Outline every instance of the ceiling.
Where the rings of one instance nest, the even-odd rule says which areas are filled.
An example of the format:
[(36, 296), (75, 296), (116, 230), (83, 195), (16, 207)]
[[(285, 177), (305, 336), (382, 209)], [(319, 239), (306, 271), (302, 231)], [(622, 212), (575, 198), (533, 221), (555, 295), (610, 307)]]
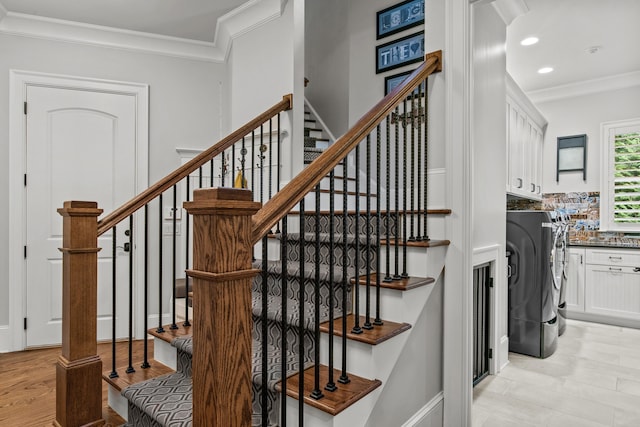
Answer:
[(246, 0), (144, 0), (140, 1), (124, 0), (0, 0), (0, 4), (9, 12), (19, 13), (43, 17), (137, 31), (200, 41), (214, 42), (217, 19), (248, 1)]
[[(533, 91), (616, 75), (633, 72), (640, 72), (640, 50), (638, 46), (640, 39), (640, 0), (525, 0), (530, 12), (515, 19), (507, 29), (507, 70), (525, 92)], [(521, 46), (519, 41), (530, 36), (539, 37), (539, 42), (531, 46)], [(554, 68), (553, 72), (546, 74), (538, 74), (537, 70), (546, 66)], [(592, 47), (600, 47), (594, 54), (587, 51)]]

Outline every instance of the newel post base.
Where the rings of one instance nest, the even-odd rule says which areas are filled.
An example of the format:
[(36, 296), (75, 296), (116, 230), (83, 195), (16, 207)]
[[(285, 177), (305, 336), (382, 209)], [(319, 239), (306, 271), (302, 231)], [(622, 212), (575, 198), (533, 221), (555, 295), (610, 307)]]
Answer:
[(94, 202), (67, 201), (58, 211), (63, 218), (63, 247), (59, 249), (63, 254), (62, 303), (62, 350), (56, 366), (56, 418), (53, 425), (63, 427), (88, 426), (100, 426), (105, 424), (102, 418), (102, 385), (101, 381), (102, 363), (97, 353), (97, 255), (100, 250), (97, 246), (97, 218), (102, 212)]
[(192, 360), (193, 396), (193, 426), (246, 427), (251, 426), (252, 408), (251, 367), (252, 351), (251, 282), (259, 270), (252, 269), (252, 216), (260, 209), (260, 203), (254, 202), (250, 191), (242, 189), (217, 188), (196, 190), (192, 202), (185, 202), (184, 207), (193, 217), (193, 269), (186, 272), (193, 279), (193, 356)]

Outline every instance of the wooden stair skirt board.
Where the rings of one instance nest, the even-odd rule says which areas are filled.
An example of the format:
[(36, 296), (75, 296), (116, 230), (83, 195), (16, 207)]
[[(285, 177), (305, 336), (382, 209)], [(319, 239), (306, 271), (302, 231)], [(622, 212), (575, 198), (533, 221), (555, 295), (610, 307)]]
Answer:
[[(337, 415), (370, 393), (381, 385), (381, 381), (376, 379), (372, 380), (366, 379), (349, 373), (350, 382), (346, 384), (337, 384), (338, 390), (331, 392), (323, 390), (324, 398), (317, 400), (309, 397), (314, 389), (314, 367), (306, 369), (303, 373), (304, 389), (304, 403), (328, 413), (333, 416)], [(286, 385), (287, 389), (286, 392), (289, 397), (299, 399), (299, 374), (295, 374), (287, 378)], [(324, 365), (320, 365), (320, 384), (327, 384), (329, 375), (328, 367)], [(340, 378), (341, 371), (334, 368), (333, 373), (335, 379)], [(280, 382), (276, 387), (276, 390), (280, 391), (282, 386)]]
[[(347, 331), (347, 338), (352, 340), (361, 342), (372, 345), (376, 345), (388, 340), (410, 329), (411, 325), (407, 323), (400, 323), (383, 320), (383, 325), (374, 325), (372, 329), (361, 329), (364, 331), (360, 334), (355, 334)], [(343, 318), (334, 320), (334, 335), (342, 338), (342, 332)], [(347, 318), (346, 326), (348, 331), (352, 330), (355, 324), (355, 318), (354, 314), (349, 314)], [(329, 321), (320, 324), (320, 330), (324, 333), (329, 333)], [(365, 316), (359, 316), (361, 326), (365, 323)]]

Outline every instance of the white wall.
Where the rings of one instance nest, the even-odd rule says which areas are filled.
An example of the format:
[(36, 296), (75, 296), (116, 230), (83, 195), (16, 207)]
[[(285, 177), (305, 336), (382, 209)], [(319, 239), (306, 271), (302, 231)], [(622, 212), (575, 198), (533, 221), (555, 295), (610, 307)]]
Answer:
[[(149, 84), (150, 102), (149, 139), (149, 182), (153, 183), (181, 164), (175, 147), (205, 148), (215, 142), (219, 136), (218, 117), (225, 111), (219, 109), (219, 82), (226, 81), (226, 71), (223, 65), (214, 63), (180, 59), (156, 55), (15, 36), (0, 35), (0, 99), (6, 100), (0, 104), (0, 197), (5, 201), (9, 199), (8, 153), (9, 141), (9, 69), (15, 69)], [(21, 284), (8, 284), (8, 253), (22, 242), (8, 242), (9, 217), (8, 204), (4, 203), (0, 209), (0, 326), (8, 324), (8, 313), (9, 289), (20, 289)]]
[(318, 0), (307, 2), (306, 11), (306, 24), (305, 41), (306, 51), (305, 75), (311, 82), (305, 90), (305, 95), (333, 134), (338, 137), (348, 130), (349, 118), (349, 69), (350, 65), (349, 50), (348, 17), (349, 3), (342, 0)]
[[(537, 102), (536, 106), (548, 120), (548, 125), (545, 135), (543, 158), (543, 193), (600, 191), (600, 126), (601, 122), (627, 119), (640, 117), (640, 86), (635, 86), (622, 89), (606, 91), (579, 96), (568, 97), (542, 102)], [(582, 172), (562, 172), (556, 182), (557, 147), (557, 137), (587, 133), (587, 180), (583, 181)]]

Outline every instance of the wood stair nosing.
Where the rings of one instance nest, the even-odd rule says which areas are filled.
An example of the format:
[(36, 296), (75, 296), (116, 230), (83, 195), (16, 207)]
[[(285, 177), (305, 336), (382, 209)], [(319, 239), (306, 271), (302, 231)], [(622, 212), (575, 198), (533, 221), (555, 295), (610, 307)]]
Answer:
[[(399, 239), (390, 239), (389, 242), (391, 246), (395, 246), (397, 241), (398, 246), (416, 247), (429, 248), (443, 246), (450, 246), (450, 240), (435, 240), (437, 239), (426, 240), (406, 241)], [(386, 239), (382, 239), (380, 243), (381, 247), (386, 245), (387, 241)]]
[[(449, 209), (427, 209), (427, 215), (450, 215), (452, 211)], [(382, 215), (393, 214), (397, 211), (391, 211), (381, 210), (380, 213)], [(315, 215), (316, 211), (314, 210), (304, 210), (305, 215)], [(423, 214), (425, 211), (406, 211), (407, 214)], [(320, 215), (330, 215), (330, 210), (320, 210)], [(347, 210), (347, 215), (355, 215), (358, 213), (354, 210)], [(334, 211), (334, 215), (342, 215), (343, 211), (340, 209)], [(299, 215), (299, 211), (293, 210), (288, 214), (293, 215)], [(368, 211), (364, 210), (359, 210), (360, 215), (366, 215)], [(377, 210), (373, 210), (369, 212), (372, 216), (377, 214)]]
[[(410, 329), (411, 325), (407, 323), (400, 323), (384, 320), (382, 325), (374, 325), (372, 329), (363, 329), (363, 333), (359, 334), (355, 334), (347, 332), (347, 339), (361, 342), (375, 346), (396, 336)], [(342, 327), (344, 318), (340, 317), (334, 321), (333, 327), (335, 336), (342, 337)], [(348, 314), (346, 322), (347, 331), (352, 331), (355, 324), (355, 314)], [(330, 322), (327, 321), (320, 324), (320, 332), (329, 333), (330, 329)], [(365, 325), (365, 316), (359, 316), (360, 320), (360, 326)]]
[(105, 381), (119, 392), (131, 385), (164, 375), (174, 373), (174, 370), (151, 358), (149, 361), (150, 367), (148, 368), (134, 367), (135, 372), (130, 373), (126, 373), (128, 366), (122, 366), (117, 368), (118, 377), (112, 378), (110, 375), (112, 371), (105, 371), (102, 376), (104, 381)]
[[(323, 389), (324, 398), (316, 400), (310, 396), (314, 388), (315, 379), (314, 372), (314, 367), (306, 369), (303, 373), (304, 389), (304, 403), (328, 413), (334, 417), (363, 398), (381, 385), (381, 381), (376, 379), (371, 380), (357, 376), (353, 374), (349, 374), (350, 383), (342, 384), (337, 381), (341, 374), (341, 370), (333, 369), (333, 375), (338, 390), (331, 392)], [(299, 374), (295, 374), (287, 378), (286, 383), (286, 394), (291, 398), (299, 399)], [(329, 375), (329, 368), (324, 365), (320, 365), (320, 384), (327, 384)], [(278, 383), (276, 387), (277, 392), (281, 390), (282, 384)]]
[[(380, 284), (381, 288), (392, 289), (394, 290), (405, 291), (428, 285), (434, 283), (436, 279), (429, 277), (411, 277), (403, 278), (389, 282), (385, 282), (381, 276), (380, 279)], [(367, 277), (369, 277), (371, 286), (375, 286), (377, 278), (377, 274), (375, 272), (368, 275), (364, 275), (360, 276), (358, 281), (361, 286), (366, 286)], [(356, 279), (352, 278), (350, 283), (355, 284), (356, 283)]]
[[(158, 332), (157, 328), (151, 328), (147, 330), (148, 334), (165, 342), (170, 343), (176, 338), (190, 336), (192, 335), (191, 330), (191, 326), (184, 326), (182, 321), (177, 322), (178, 329), (172, 329), (170, 325), (163, 325), (164, 332)], [(192, 292), (189, 296), (192, 297)]]

